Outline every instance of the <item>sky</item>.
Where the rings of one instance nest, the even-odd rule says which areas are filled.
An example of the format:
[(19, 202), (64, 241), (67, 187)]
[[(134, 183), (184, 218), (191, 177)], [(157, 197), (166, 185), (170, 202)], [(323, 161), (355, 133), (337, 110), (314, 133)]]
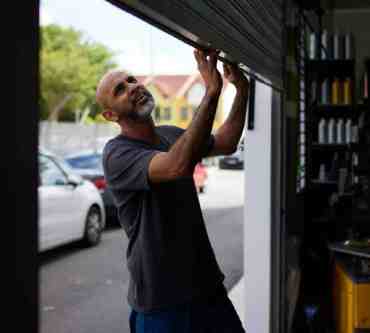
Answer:
[(67, 27), (71, 27), (82, 32), (87, 39), (102, 43), (115, 53), (115, 59), (120, 68), (128, 70), (137, 75), (158, 74), (190, 74), (198, 72), (193, 53), (193, 48), (156, 28), (112, 5), (104, 0), (42, 0), (40, 10), (40, 25), (53, 23)]

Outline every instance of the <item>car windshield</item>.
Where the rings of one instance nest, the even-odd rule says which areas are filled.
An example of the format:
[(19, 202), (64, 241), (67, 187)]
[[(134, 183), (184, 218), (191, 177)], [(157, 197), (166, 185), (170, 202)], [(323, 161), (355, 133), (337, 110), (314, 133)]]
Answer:
[(73, 168), (84, 169), (97, 169), (102, 170), (102, 158), (100, 154), (90, 154), (92, 155), (87, 155), (70, 158), (66, 159), (67, 163)]
[(66, 162), (63, 158), (58, 157), (54, 157), (55, 160), (64, 171), (68, 174), (76, 174), (73, 170), (70, 164)]

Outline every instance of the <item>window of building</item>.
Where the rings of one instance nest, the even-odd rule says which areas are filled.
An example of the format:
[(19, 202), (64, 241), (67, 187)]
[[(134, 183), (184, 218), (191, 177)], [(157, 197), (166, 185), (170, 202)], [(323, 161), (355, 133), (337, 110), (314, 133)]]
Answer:
[(205, 93), (205, 87), (200, 83), (195, 83), (191, 88), (188, 93), (188, 102), (193, 105), (197, 107), (200, 103)]
[(186, 107), (182, 107), (180, 111), (180, 118), (182, 121), (186, 121), (188, 118), (188, 108)]
[(159, 106), (156, 106), (154, 112), (154, 117), (156, 121), (160, 121), (161, 117), (161, 111)]
[(171, 109), (170, 107), (166, 107), (164, 108), (164, 112), (163, 119), (166, 120), (170, 120), (171, 118)]
[(198, 108), (195, 106), (193, 106), (192, 109), (192, 116), (194, 117), (196, 115)]

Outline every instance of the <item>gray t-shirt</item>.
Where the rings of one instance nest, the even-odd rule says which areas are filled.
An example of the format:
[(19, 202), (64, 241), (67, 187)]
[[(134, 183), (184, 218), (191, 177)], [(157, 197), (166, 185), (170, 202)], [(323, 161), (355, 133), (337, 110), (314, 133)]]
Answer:
[[(133, 309), (140, 312), (147, 312), (164, 309), (192, 301), (201, 300), (210, 296), (225, 278), (218, 265), (207, 234), (195, 185), (192, 177), (154, 184), (150, 183), (148, 177), (148, 166), (155, 153), (168, 151), (171, 146), (185, 130), (174, 126), (157, 126), (156, 131), (160, 138), (160, 144), (154, 145), (120, 135), (109, 141), (104, 148), (103, 157), (103, 166), (108, 185), (112, 192), (118, 211), (120, 222), (129, 239), (127, 251), (127, 263), (131, 278), (128, 291), (128, 302)], [(214, 137), (211, 136), (205, 155), (211, 150), (214, 143)]]

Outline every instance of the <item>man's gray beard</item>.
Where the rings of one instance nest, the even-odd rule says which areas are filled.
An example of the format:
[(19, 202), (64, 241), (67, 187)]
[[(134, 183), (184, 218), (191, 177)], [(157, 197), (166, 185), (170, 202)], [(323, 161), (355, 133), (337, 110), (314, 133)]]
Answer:
[(150, 98), (146, 103), (140, 106), (139, 109), (132, 112), (128, 114), (128, 118), (135, 121), (139, 122), (143, 122), (147, 121), (151, 118), (151, 114), (155, 107), (155, 103), (153, 98)]

